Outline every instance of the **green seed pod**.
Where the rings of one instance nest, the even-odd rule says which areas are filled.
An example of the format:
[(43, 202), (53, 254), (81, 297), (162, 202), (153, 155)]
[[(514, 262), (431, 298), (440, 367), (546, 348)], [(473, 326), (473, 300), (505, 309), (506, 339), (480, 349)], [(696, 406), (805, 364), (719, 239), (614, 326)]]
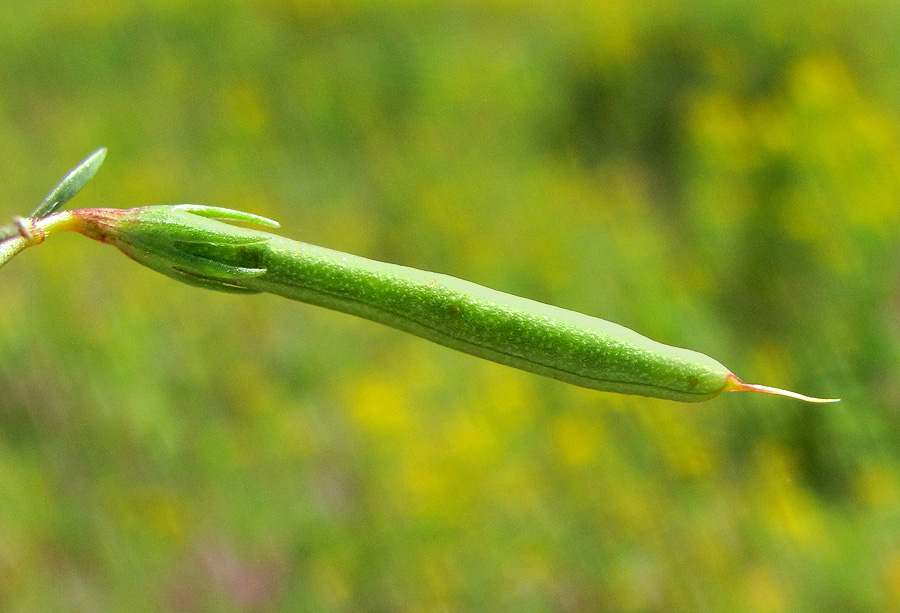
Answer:
[(69, 215), (68, 228), (114, 246), (140, 263), (180, 281), (205, 288), (242, 293), (265, 292), (370, 319), (466, 353), (587, 388), (690, 402), (708, 400), (725, 391), (756, 391), (784, 395), (812, 402), (831, 402), (763, 386), (745, 384), (719, 362), (703, 354), (658, 343), (620, 325), (583, 314), (501, 292), (446, 275), (376, 261), (217, 221), (222, 219), (278, 226), (275, 222), (245, 213), (201, 205), (146, 206), (129, 210), (87, 209), (57, 215)]

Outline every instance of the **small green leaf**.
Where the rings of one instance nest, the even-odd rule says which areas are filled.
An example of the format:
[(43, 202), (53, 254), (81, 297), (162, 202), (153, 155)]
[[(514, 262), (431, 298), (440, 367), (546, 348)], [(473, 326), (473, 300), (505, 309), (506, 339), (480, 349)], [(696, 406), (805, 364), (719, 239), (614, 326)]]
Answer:
[(48, 195), (31, 215), (32, 219), (40, 219), (57, 211), (83, 188), (93, 177), (104, 161), (107, 152), (106, 148), (100, 148), (92, 154), (66, 176)]

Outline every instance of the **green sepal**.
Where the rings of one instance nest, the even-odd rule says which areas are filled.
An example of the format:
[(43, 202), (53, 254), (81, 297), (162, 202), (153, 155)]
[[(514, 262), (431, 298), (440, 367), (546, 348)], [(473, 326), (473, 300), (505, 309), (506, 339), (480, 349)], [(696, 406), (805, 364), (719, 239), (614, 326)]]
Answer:
[(218, 279), (206, 278), (184, 270), (178, 267), (173, 267), (170, 272), (166, 273), (169, 277), (189, 285), (206, 289), (229, 293), (244, 294), (256, 294), (261, 293), (261, 291), (227, 283)]
[[(267, 272), (265, 268), (235, 265), (226, 263), (215, 257), (214, 250), (219, 250), (219, 256), (235, 255), (232, 259), (237, 259), (236, 255), (228, 252), (244, 245), (187, 243), (180, 241), (175, 241), (172, 246), (181, 253), (179, 258), (180, 264), (172, 268), (181, 269), (187, 274), (193, 274), (199, 277), (218, 280), (219, 279), (237, 281), (262, 276)], [(192, 252), (191, 246), (205, 248), (197, 250), (200, 252)], [(252, 244), (258, 244), (265, 241), (257, 241)], [(210, 253), (209, 257), (203, 253)]]
[(203, 205), (189, 204), (177, 205), (179, 209), (206, 218), (219, 220), (242, 221), (240, 222), (253, 223), (266, 227), (279, 228), (280, 226), (279, 222), (254, 214), (227, 208)]
[(243, 293), (259, 293), (244, 286), (243, 282), (263, 275), (267, 272), (260, 255), (272, 235), (258, 231), (223, 223), (217, 219), (272, 225), (278, 223), (259, 216), (224, 208), (185, 204), (179, 205), (142, 207), (125, 211), (96, 226), (101, 232), (100, 239), (114, 244), (131, 258), (150, 268), (177, 280), (197, 286), (221, 291)]

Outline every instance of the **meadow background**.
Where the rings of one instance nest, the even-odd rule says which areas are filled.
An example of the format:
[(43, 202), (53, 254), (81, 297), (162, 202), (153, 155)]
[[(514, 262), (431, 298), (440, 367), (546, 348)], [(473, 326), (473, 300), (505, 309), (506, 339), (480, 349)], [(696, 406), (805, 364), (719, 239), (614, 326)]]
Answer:
[(66, 234), (27, 252), (0, 271), (0, 607), (5, 611), (268, 611), (835, 611), (900, 609), (900, 282), (900, 3), (885, 1), (625, 1), (561, 3), (544, 0), (243, 2), (229, 0), (25, 2), (0, 13), (0, 219), (28, 213), (70, 168), (100, 145), (110, 148), (105, 167), (70, 206), (121, 206), (190, 202), (237, 208), (279, 219), (287, 237), (440, 272), (623, 323), (658, 340), (711, 354), (747, 380), (845, 400), (817, 406), (772, 397), (733, 393), (698, 406), (590, 392), (473, 358), (368, 322), (269, 296), (243, 297), (192, 289), (140, 267), (108, 247)]

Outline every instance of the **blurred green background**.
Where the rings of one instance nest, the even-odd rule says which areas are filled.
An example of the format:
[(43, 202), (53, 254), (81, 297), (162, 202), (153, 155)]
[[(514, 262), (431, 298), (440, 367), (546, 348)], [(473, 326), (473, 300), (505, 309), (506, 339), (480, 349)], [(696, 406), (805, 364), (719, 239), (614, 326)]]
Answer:
[(109, 146), (108, 162), (71, 207), (190, 202), (238, 208), (281, 220), (284, 235), (366, 256), (433, 270), (623, 323), (655, 339), (712, 354), (746, 380), (845, 400), (819, 407), (773, 397), (735, 393), (695, 406), (583, 390), (469, 357), (378, 325), (269, 296), (241, 297), (185, 287), (135, 264), (108, 247), (68, 234), (27, 252), (0, 271), (0, 607), (5, 611), (67, 610), (704, 611), (835, 611), (900, 609), (900, 329), (896, 312), (900, 303), (900, 3), (884, 1), (605, 1), (565, 5), (547, 0), (245, 2), (198, 0), (64, 2), (27, 2), (0, 13), (0, 219), (30, 212), (62, 175), (98, 146)]

